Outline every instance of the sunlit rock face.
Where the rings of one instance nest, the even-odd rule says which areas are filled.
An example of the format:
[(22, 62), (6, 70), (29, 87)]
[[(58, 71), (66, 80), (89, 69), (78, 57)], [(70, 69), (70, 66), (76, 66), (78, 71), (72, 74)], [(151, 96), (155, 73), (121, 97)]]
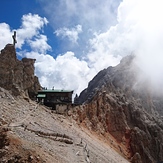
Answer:
[(19, 95), (22, 93), (28, 94), (32, 96), (36, 93), (39, 88), (40, 90), (40, 85), (38, 79), (34, 74), (34, 67), (35, 59), (33, 59), (23, 58), (21, 61), (17, 59), (16, 54), (15, 48), (12, 44), (8, 44), (2, 51), (1, 49), (0, 58), (0, 63), (1, 61), (0, 68), (0, 86), (8, 90), (11, 90), (14, 95)]
[[(135, 61), (135, 55), (125, 57), (116, 67), (110, 67), (98, 73), (94, 78), (89, 84), (87, 88), (81, 93), (78, 99), (82, 105), (79, 105), (76, 109), (77, 117), (77, 121), (85, 125), (90, 129), (98, 133), (103, 135), (115, 148), (133, 163), (150, 163), (159, 162), (163, 161), (163, 102), (163, 98), (162, 93), (158, 92), (157, 94), (153, 87), (148, 79), (137, 65)], [(113, 141), (115, 138), (115, 142)]]

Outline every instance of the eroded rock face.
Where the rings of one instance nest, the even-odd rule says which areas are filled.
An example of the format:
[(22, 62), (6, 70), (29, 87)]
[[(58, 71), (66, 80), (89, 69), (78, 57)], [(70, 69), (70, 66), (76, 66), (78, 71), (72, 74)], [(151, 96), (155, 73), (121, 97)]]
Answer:
[(78, 100), (84, 104), (79, 106), (78, 106), (76, 110), (77, 116), (77, 121), (86, 125), (87, 127), (96, 132), (103, 135), (109, 141), (111, 141), (108, 135), (111, 135), (115, 140), (117, 142), (112, 144), (121, 153), (133, 163), (155, 163), (163, 161), (163, 120), (161, 116), (163, 113), (163, 109), (162, 95), (156, 96), (149, 90), (148, 83), (144, 81), (137, 81), (137, 75), (138, 69), (133, 68), (133, 62), (134, 56), (129, 56), (124, 59), (121, 62), (118, 66), (114, 67), (110, 67), (102, 71), (98, 74), (95, 77), (89, 84), (88, 88), (81, 93)]
[(118, 149), (120, 153), (121, 153), (133, 163), (152, 163), (157, 162), (163, 160), (163, 121), (157, 117), (153, 116), (145, 111), (143, 107), (142, 107), (135, 101), (131, 101), (126, 99), (124, 95), (120, 94), (108, 93), (104, 92), (96, 95), (92, 100), (92, 101), (85, 105), (78, 106), (77, 111), (78, 117), (77, 121), (80, 123), (84, 123), (87, 127), (96, 132), (103, 135), (107, 138), (107, 133), (115, 138), (116, 142), (113, 146)]
[[(79, 103), (86, 103), (90, 102), (95, 95), (102, 91), (106, 91), (107, 93), (112, 92), (117, 94), (122, 93), (124, 94), (126, 98), (132, 100), (136, 100), (148, 113), (153, 114), (159, 114), (163, 116), (163, 94), (161, 90), (159, 94), (155, 93), (155, 91), (152, 87), (151, 83), (146, 79), (145, 75), (147, 75), (140, 71), (142, 70), (136, 65), (135, 60), (135, 56), (133, 55), (125, 57), (121, 60), (120, 64), (115, 67), (108, 67), (108, 68), (101, 71), (94, 77), (92, 81), (89, 82), (88, 88), (87, 88), (82, 92), (81, 93), (78, 99)], [(162, 85), (158, 89), (162, 90)]]
[(24, 92), (27, 94), (25, 95), (32, 95), (37, 92), (37, 90), (41, 87), (38, 81), (38, 79), (34, 74), (34, 67), (35, 59), (23, 58), (22, 61), (21, 61), (16, 58), (16, 53), (15, 48), (12, 44), (8, 44), (2, 51), (1, 49), (0, 58), (1, 63), (0, 66), (0, 86), (8, 90), (11, 90), (14, 95), (19, 95)]

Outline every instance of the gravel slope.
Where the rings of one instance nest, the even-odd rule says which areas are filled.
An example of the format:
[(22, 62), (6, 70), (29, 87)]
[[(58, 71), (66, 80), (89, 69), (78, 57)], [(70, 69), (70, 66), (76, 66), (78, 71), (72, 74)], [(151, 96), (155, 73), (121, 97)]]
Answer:
[[(65, 116), (56, 114), (47, 108), (25, 98), (21, 97), (17, 98), (13, 97), (9, 92), (1, 88), (0, 91), (0, 124), (1, 134), (5, 132), (6, 136), (10, 143), (1, 146), (0, 153), (0, 162), (6, 162), (13, 159), (16, 162), (32, 162), (61, 163), (78, 163), (82, 162), (103, 163), (126, 163), (129, 162), (120, 155), (105, 142), (100, 138), (96, 135), (85, 128), (78, 125), (75, 121), (71, 119), (71, 116)], [(6, 151), (2, 155), (3, 151)]]

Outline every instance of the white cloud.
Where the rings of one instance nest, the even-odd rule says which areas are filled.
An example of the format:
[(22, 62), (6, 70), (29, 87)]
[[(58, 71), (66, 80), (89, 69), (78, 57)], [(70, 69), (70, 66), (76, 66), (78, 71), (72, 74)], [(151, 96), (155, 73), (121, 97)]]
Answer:
[(116, 59), (115, 56), (118, 56), (117, 61), (119, 60), (120, 56), (130, 55), (133, 51), (137, 56), (137, 63), (147, 76), (149, 76), (152, 83), (158, 86), (158, 84), (162, 83), (163, 77), (162, 78), (163, 70), (163, 63), (162, 65), (163, 57), (163, 48), (162, 44), (163, 40), (163, 20), (161, 16), (163, 15), (163, 11), (161, 7), (162, 1), (160, 0), (151, 0), (150, 2), (146, 0), (140, 1), (142, 0), (124, 0), (120, 5), (118, 9), (118, 13), (117, 18), (118, 23), (114, 26), (110, 27), (107, 31), (99, 34), (96, 34), (94, 38), (90, 40), (92, 50), (88, 57), (95, 67), (97, 67), (99, 63), (98, 61), (96, 62), (97, 59), (103, 61), (107, 64), (105, 61), (109, 61), (109, 56), (114, 59), (112, 61)]
[[(36, 62), (35, 66), (36, 70), (36, 73), (39, 77), (40, 83), (41, 81), (42, 86), (50, 88), (54, 87), (53, 86), (57, 89), (70, 89), (75, 90), (75, 93), (78, 93), (86, 87), (90, 78), (91, 74), (90, 68), (88, 66), (87, 62), (83, 60), (78, 60), (80, 59), (76, 58), (73, 52), (68, 52), (63, 55), (60, 55), (55, 59), (51, 56), (47, 54), (46, 55), (37, 53), (35, 52), (29, 52), (31, 53), (26, 53), (26, 56), (32, 58), (36, 58)], [(92, 76), (93, 77), (94, 73)]]
[(51, 47), (48, 45), (47, 40), (47, 36), (41, 34), (39, 35), (35, 38), (33, 39), (35, 40), (29, 40), (27, 41), (31, 47), (33, 51), (36, 51), (42, 53), (46, 53), (47, 50), (51, 50)]
[(16, 38), (17, 42), (16, 47), (17, 48), (21, 49), (23, 45), (27, 43), (31, 48), (32, 50), (42, 52), (46, 52), (46, 51), (51, 49), (51, 48), (47, 43), (47, 36), (41, 34), (41, 29), (42, 31), (45, 24), (46, 26), (48, 22), (46, 18), (43, 18), (36, 14), (33, 15), (30, 13), (26, 15), (23, 15), (22, 20), (22, 24), (20, 28), (18, 29), (11, 30), (9, 25), (5, 23), (0, 23), (0, 46), (1, 50), (5, 45), (9, 43), (13, 43), (12, 36), (15, 30), (16, 32)]
[(56, 29), (71, 28), (79, 24), (82, 26), (82, 34), (79, 35), (78, 44), (75, 44), (79, 46), (75, 46), (69, 43), (71, 42), (65, 42), (69, 39), (62, 40), (60, 43), (60, 48), (65, 50), (60, 53), (64, 53), (66, 51), (65, 48), (65, 43), (68, 50), (74, 51), (77, 56), (80, 56), (82, 52), (83, 52), (87, 53), (89, 49), (88, 48), (88, 40), (93, 37), (93, 33), (96, 32), (103, 32), (107, 30), (112, 25), (117, 23), (116, 15), (117, 11), (117, 8), (119, 4), (122, 0), (86, 0), (79, 1), (75, 0), (63, 0), (57, 1), (49, 0), (47, 1), (40, 1), (41, 4), (45, 11), (47, 17), (51, 26), (52, 26), (53, 30), (56, 31)]
[(70, 28), (70, 29), (65, 27), (58, 29), (53, 33), (57, 35), (55, 36), (59, 36), (63, 38), (64, 38), (68, 37), (67, 38), (74, 43), (77, 43), (78, 38), (79, 39), (78, 35), (82, 32), (82, 26), (80, 25), (78, 25), (74, 28)]
[(102, 0), (104, 1), (98, 0), (84, 0), (80, 1), (72, 0), (65, 0), (57, 1), (49, 0), (48, 2), (42, 1), (40, 2), (48, 15), (49, 19), (49, 20), (52, 24), (54, 28), (54, 29), (60, 27), (66, 26), (66, 27), (75, 23), (76, 24), (81, 24), (84, 28), (96, 30), (102, 30), (106, 29), (109, 25), (116, 22), (116, 11), (119, 4), (121, 0)]
[[(160, 0), (149, 0), (151, 1), (143, 0), (144, 1), (139, 0), (139, 1), (135, 0), (129, 1), (131, 0), (124, 0), (121, 4), (119, 8), (119, 12), (118, 19), (119, 21), (117, 29), (121, 29), (121, 32), (123, 29), (124, 36), (123, 40), (120, 42), (128, 49), (133, 49), (135, 52), (137, 56), (137, 63), (147, 76), (149, 76), (152, 83), (159, 86), (163, 79), (162, 75), (163, 71), (163, 63), (162, 65), (163, 57), (163, 48), (162, 44), (163, 40), (163, 20), (161, 15), (163, 15), (163, 11), (161, 7), (162, 5), (162, 1)], [(127, 36), (128, 40), (126, 38)]]
[(10, 28), (10, 26), (8, 24), (4, 23), (0, 23), (0, 49), (3, 49), (5, 45), (9, 43), (10, 42), (11, 44), (12, 38), (12, 34)]
[(22, 20), (22, 25), (19, 29), (15, 30), (17, 31), (17, 36), (18, 44), (17, 42), (16, 47), (21, 48), (22, 46), (25, 42), (26, 41), (30, 40), (34, 37), (40, 34), (40, 31), (48, 22), (46, 18), (43, 18), (36, 14), (33, 15), (30, 13), (26, 15), (23, 15)]

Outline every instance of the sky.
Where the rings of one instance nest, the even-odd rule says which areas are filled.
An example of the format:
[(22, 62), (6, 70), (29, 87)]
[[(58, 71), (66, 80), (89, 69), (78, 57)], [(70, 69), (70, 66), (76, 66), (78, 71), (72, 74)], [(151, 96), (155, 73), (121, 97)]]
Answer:
[(80, 94), (80, 92), (88, 86), (88, 82), (101, 70), (110, 66), (116, 66), (124, 56), (134, 53), (137, 55), (138, 64), (143, 71), (156, 83), (162, 81), (163, 67), (163, 48), (162, 44), (163, 40), (163, 21), (162, 17), (163, 13), (162, 7), (163, 3), (162, 0), (84, 0), (80, 1), (72, 0), (30, 0), (1, 0), (0, 21), (0, 49), (4, 48), (6, 44), (13, 42), (12, 37), (14, 31), (17, 31), (17, 42), (16, 47), (17, 57), (20, 59), (24, 57), (32, 58), (36, 58), (35, 67), (35, 73), (39, 78), (40, 83), (43, 87), (59, 89), (70, 89), (74, 90), (74, 94)]

